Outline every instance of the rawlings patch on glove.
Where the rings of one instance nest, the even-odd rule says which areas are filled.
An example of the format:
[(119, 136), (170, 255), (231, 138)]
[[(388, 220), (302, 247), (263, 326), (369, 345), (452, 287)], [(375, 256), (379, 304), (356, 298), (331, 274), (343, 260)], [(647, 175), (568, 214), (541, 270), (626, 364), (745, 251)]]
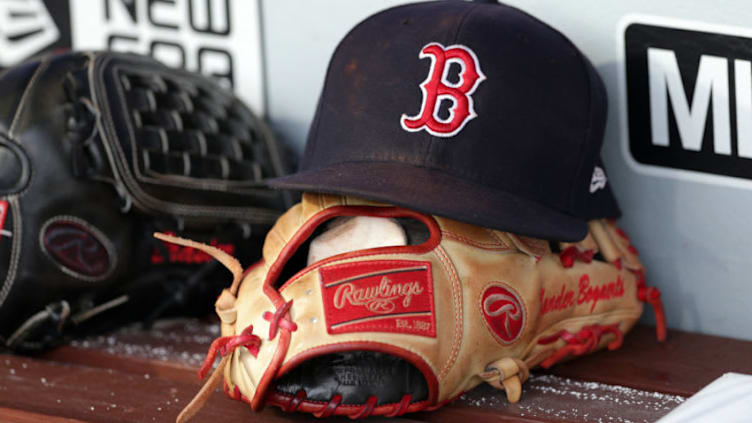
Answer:
[(200, 313), (207, 308), (207, 294), (212, 298), (222, 289), (210, 282), (224, 280), (227, 274), (200, 251), (154, 241), (153, 231), (170, 232), (202, 240), (246, 260), (258, 258), (263, 235), (289, 204), (284, 193), (265, 188), (264, 180), (284, 174), (283, 154), (265, 124), (228, 91), (204, 76), (167, 67), (149, 57), (127, 54), (86, 52), (52, 56), (19, 65), (0, 74), (0, 323), (0, 345), (16, 350), (41, 349), (60, 342), (66, 335), (91, 333), (96, 328), (114, 327), (118, 321), (149, 320), (170, 309)]
[[(356, 418), (372, 415), (396, 416), (408, 412), (435, 409), (484, 381), (505, 390), (511, 403), (518, 401), (530, 368), (540, 365), (544, 367), (604, 348), (615, 349), (642, 314), (644, 301), (656, 307), (659, 340), (665, 338), (665, 324), (658, 291), (645, 285), (644, 270), (630, 241), (611, 221), (591, 220), (589, 235), (579, 243), (553, 243), (348, 197), (305, 194), (302, 201), (280, 218), (265, 240), (263, 260), (244, 273), (229, 255), (185, 240), (157, 235), (160, 239), (204, 249), (234, 269), (235, 280), (216, 302), (223, 335), (213, 343), (199, 376), (208, 374), (217, 355), (223, 358), (205, 386), (177, 420), (181, 422), (193, 415), (222, 378), (227, 395), (249, 403), (254, 411), (269, 403), (288, 411), (308, 412), (320, 417), (343, 415)], [(398, 223), (404, 229), (406, 243), (321, 255), (315, 263), (307, 263), (308, 251), (322, 239), (357, 238), (372, 231), (353, 225), (338, 236), (326, 231), (326, 222), (345, 216), (368, 216)]]

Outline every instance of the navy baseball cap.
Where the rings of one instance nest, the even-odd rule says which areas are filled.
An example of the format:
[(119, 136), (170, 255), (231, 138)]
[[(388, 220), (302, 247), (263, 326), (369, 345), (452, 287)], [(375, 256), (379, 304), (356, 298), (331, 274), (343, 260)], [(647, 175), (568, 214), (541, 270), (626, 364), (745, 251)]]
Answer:
[(299, 172), (268, 182), (278, 188), (359, 196), (487, 227), (539, 238), (566, 241), (582, 240), (586, 235), (588, 219), (620, 216), (600, 158), (608, 102), (604, 85), (590, 62), (564, 35), (539, 20), (515, 8), (492, 2), (436, 1), (397, 6), (371, 16), (353, 28), (334, 50)]

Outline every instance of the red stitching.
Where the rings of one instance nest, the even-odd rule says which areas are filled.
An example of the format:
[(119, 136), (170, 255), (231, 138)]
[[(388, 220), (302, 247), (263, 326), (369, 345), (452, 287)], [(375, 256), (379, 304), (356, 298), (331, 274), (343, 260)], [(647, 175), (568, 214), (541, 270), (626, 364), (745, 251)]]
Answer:
[(374, 409), (378, 399), (375, 395), (371, 395), (363, 406), (360, 412), (355, 413), (348, 416), (349, 418), (354, 419), (364, 418), (370, 416)]
[(442, 231), (442, 236), (452, 240), (460, 242), (479, 248), (489, 250), (509, 250), (510, 248), (504, 244), (498, 242), (479, 242), (458, 234), (452, 232), (446, 231)]
[(656, 320), (656, 329), (657, 339), (662, 342), (666, 339), (667, 334), (665, 313), (662, 302), (660, 289), (647, 286), (644, 270), (632, 271), (638, 277), (637, 288), (637, 294), (640, 301), (650, 304), (654, 312)]
[(617, 323), (612, 325), (597, 325), (585, 326), (577, 333), (573, 334), (564, 329), (551, 336), (539, 338), (538, 343), (544, 345), (549, 344), (561, 339), (567, 342), (565, 346), (557, 350), (540, 364), (544, 368), (549, 368), (563, 359), (571, 355), (578, 356), (595, 351), (604, 335), (609, 334), (615, 335), (616, 338), (607, 345), (608, 350), (614, 350), (618, 348), (622, 345), (623, 335)]
[(240, 335), (230, 337), (229, 342), (222, 346), (219, 351), (223, 357), (225, 356), (239, 346), (243, 346), (247, 348), (252, 355), (256, 357), (259, 351), (261, 340), (259, 336), (252, 334), (253, 326), (250, 325), (242, 331)]
[[(460, 288), (461, 283), (459, 277), (456, 272), (456, 269), (443, 248), (439, 245), (434, 251), (445, 271), (448, 275), (452, 284), (452, 298), (455, 311), (460, 317), (462, 314), (463, 307), (462, 302), (462, 292)], [(455, 317), (454, 333), (455, 332), (450, 356), (439, 374), (439, 379), (445, 378), (455, 363), (459, 353), (463, 333), (462, 320)]]
[(577, 260), (587, 263), (590, 263), (593, 259), (595, 252), (590, 249), (583, 251), (573, 245), (566, 248), (559, 253), (560, 260), (564, 268), (571, 268)]
[(283, 409), (287, 412), (295, 412), (307, 397), (305, 391), (301, 389), (294, 395), (296, 396), (291, 397), (289, 402)]
[[(304, 393), (297, 392), (295, 396), (300, 396), (301, 400), (294, 411), (304, 410), (309, 411), (313, 406), (312, 414), (325, 416), (344, 415), (354, 418), (355, 414), (362, 413), (366, 404), (342, 404), (342, 399), (337, 395), (327, 402), (321, 401), (314, 401), (304, 397)], [(374, 400), (377, 402), (367, 416), (380, 415), (387, 417), (393, 417), (400, 416), (409, 412), (428, 411), (437, 409), (459, 397), (462, 393), (452, 398), (446, 399), (436, 404), (431, 405), (425, 400), (416, 402), (412, 402), (412, 395), (408, 394), (404, 395), (400, 401), (396, 403), (388, 403), (378, 404), (378, 400)], [(294, 399), (293, 395), (288, 394), (277, 391), (275, 391), (265, 399), (271, 404), (280, 407), (282, 411), (287, 411)], [(246, 397), (242, 396), (240, 400), (251, 403)]]
[(314, 416), (318, 418), (324, 418), (329, 417), (334, 414), (337, 408), (340, 404), (342, 400), (342, 395), (336, 394), (318, 411), (314, 413)]
[[(338, 393), (327, 402), (318, 402), (322, 405), (320, 411), (313, 413), (318, 417), (328, 417), (336, 414), (338, 409), (344, 407), (355, 409), (347, 415), (351, 419), (356, 419), (365, 418), (373, 415), (378, 403), (378, 397), (372, 394), (365, 403), (361, 405), (341, 404), (342, 398)], [(308, 400), (306, 392), (301, 389), (294, 396), (290, 396), (286, 403), (279, 404), (283, 411), (288, 412), (296, 412), (304, 402), (316, 402)], [(390, 404), (381, 404), (386, 406), (391, 405), (393, 411), (382, 414), (387, 417), (395, 417), (400, 416), (407, 412), (411, 404), (412, 394), (405, 394), (398, 403)], [(225, 391), (232, 399), (239, 399), (241, 396), (236, 385), (236, 390), (237, 396), (231, 395), (226, 386)], [(424, 409), (425, 405), (419, 408)]]
[(620, 257), (613, 262), (612, 263), (618, 270), (622, 270), (622, 262)]
[(400, 402), (394, 407), (394, 411), (385, 415), (387, 417), (393, 417), (400, 416), (406, 412), (412, 398), (412, 394), (407, 394), (402, 397)]

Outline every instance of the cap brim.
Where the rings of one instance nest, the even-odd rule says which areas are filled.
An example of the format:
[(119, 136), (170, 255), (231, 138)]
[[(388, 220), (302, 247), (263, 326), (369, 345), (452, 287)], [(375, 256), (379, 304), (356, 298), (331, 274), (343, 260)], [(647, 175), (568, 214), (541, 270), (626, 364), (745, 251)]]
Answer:
[(358, 162), (338, 164), (269, 180), (268, 184), (275, 188), (355, 196), (396, 205), (477, 225), (537, 238), (562, 241), (580, 241), (586, 236), (588, 229), (585, 221), (512, 194), (482, 186), (440, 171), (400, 163)]

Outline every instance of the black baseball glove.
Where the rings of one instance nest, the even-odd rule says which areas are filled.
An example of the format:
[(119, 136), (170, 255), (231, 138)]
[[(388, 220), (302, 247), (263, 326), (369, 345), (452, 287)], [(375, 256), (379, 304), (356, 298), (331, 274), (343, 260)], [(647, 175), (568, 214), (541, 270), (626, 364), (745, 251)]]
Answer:
[(229, 92), (203, 76), (167, 67), (148, 57), (126, 54), (83, 52), (43, 58), (5, 71), (0, 78), (0, 345), (20, 351), (40, 350), (76, 335), (91, 333), (136, 319), (148, 322), (163, 314), (207, 312), (228, 276), (206, 255), (194, 249), (169, 246), (151, 237), (155, 230), (200, 239), (241, 257), (246, 263), (258, 257), (265, 232), (292, 200), (287, 193), (265, 189), (264, 179), (281, 175), (286, 171), (285, 154), (262, 121)]

